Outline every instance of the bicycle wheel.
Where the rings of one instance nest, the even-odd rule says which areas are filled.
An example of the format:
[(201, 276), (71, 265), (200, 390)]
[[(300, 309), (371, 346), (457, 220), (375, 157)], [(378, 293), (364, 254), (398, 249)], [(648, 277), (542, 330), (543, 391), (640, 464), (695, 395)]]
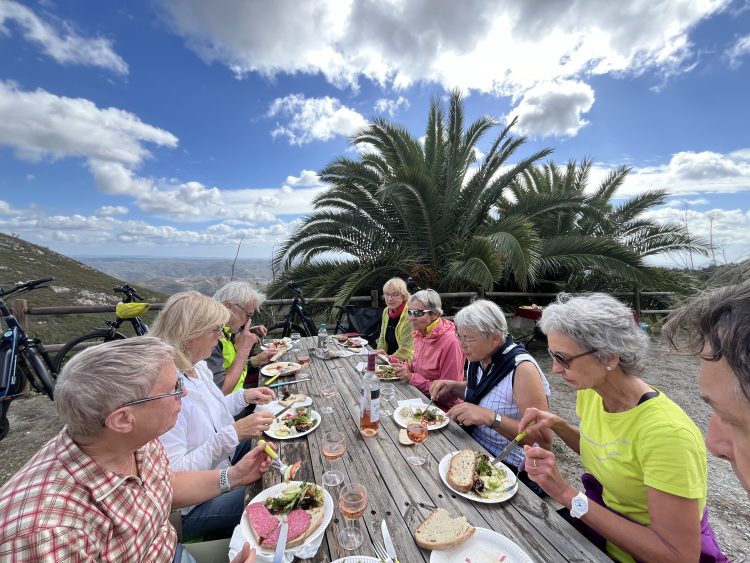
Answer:
[(53, 380), (52, 367), (43, 358), (39, 351), (33, 348), (28, 348), (20, 352), (28, 369), (28, 375), (29, 383), (39, 392), (44, 394), (53, 400), (55, 384)]
[(0, 441), (4, 439), (7, 435), (9, 431), (10, 424), (8, 419), (6, 415), (10, 405), (10, 401), (4, 401), (0, 403)]
[(287, 324), (283, 322), (279, 322), (272, 325), (268, 330), (267, 337), (272, 338), (279, 338), (277, 339), (288, 337), (293, 332), (298, 332), (301, 336), (306, 337), (310, 335), (307, 329), (296, 324), (292, 324), (290, 329), (287, 329)]
[(106, 342), (124, 339), (127, 337), (123, 334), (115, 331), (102, 329), (80, 336), (69, 342), (59, 351), (54, 360), (55, 373), (60, 374), (65, 364), (79, 351), (85, 348)]

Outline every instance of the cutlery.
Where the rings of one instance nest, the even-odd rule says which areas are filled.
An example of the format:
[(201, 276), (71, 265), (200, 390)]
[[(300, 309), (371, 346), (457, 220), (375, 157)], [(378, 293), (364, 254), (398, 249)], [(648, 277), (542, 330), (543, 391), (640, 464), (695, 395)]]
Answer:
[(393, 563), (393, 561), (388, 555), (386, 551), (384, 546), (378, 542), (373, 542), (373, 547), (375, 551), (377, 558), (382, 562), (389, 563)]
[(383, 354), (378, 354), (377, 358), (381, 360), (385, 365), (391, 365), (391, 363), (389, 360), (387, 355)]
[(399, 563), (395, 548), (385, 519), (383, 519), (381, 526), (381, 530), (383, 538), (385, 549), (387, 553), (389, 560), (391, 560), (395, 563)]
[(281, 410), (275, 414), (275, 420), (279, 420), (280, 416), (295, 405), (298, 401), (292, 403)]
[(290, 466), (282, 462), (277, 452), (266, 441), (262, 439), (258, 441), (258, 445), (265, 446), (264, 450), (267, 455), (272, 458), (273, 462), (272, 465), (279, 469), (282, 476), (282, 481), (286, 482), (292, 479), (299, 469), (301, 465), (301, 461), (296, 462)]
[(495, 465), (499, 462), (503, 460), (518, 446), (519, 442), (525, 438), (528, 432), (524, 430), (513, 439), (491, 462), (491, 465)]
[(272, 388), (276, 388), (302, 382), (309, 381), (313, 378), (310, 377), (306, 377), (308, 378), (302, 378), (293, 380), (280, 383), (276, 383), (272, 385), (267, 385), (267, 387)]
[(284, 563), (284, 553), (286, 545), (288, 533), (288, 525), (287, 518), (285, 515), (282, 520), (281, 529), (279, 536), (276, 549), (274, 556), (273, 563)]
[(267, 380), (264, 384), (264, 386), (268, 386), (280, 377), (281, 373), (279, 373)]

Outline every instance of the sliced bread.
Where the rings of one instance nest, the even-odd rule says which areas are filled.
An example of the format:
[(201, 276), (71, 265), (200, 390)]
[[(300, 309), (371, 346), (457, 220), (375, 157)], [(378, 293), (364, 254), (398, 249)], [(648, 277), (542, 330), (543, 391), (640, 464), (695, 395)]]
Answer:
[(465, 517), (451, 518), (450, 514), (444, 509), (438, 508), (415, 530), (414, 535), (417, 545), (425, 549), (434, 550), (445, 550), (450, 549), (462, 543), (474, 534), (476, 528), (468, 523)]
[(459, 492), (465, 493), (471, 490), (475, 480), (475, 471), (477, 452), (469, 449), (464, 449), (451, 458), (448, 470), (447, 477), (449, 485)]
[(408, 437), (408, 433), (407, 430), (402, 428), (399, 432), (399, 442), (403, 445), (412, 445), (415, 443)]

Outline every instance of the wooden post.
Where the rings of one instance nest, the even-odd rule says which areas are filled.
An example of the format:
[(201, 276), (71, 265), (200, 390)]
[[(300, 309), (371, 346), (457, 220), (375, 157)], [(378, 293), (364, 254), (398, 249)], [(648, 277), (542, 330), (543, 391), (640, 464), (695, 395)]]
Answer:
[(477, 291), (477, 299), (485, 299), (485, 291), (483, 286), (478, 286)]
[(634, 288), (633, 305), (635, 311), (638, 319), (641, 320), (641, 299), (640, 290), (637, 284)]
[(27, 317), (26, 313), (27, 309), (27, 299), (14, 299), (10, 304), (11, 310), (16, 319), (23, 329), (26, 330), (27, 321)]
[(370, 293), (371, 297), (371, 307), (374, 308), (379, 308), (380, 304), (379, 303), (379, 292), (377, 289), (373, 289)]

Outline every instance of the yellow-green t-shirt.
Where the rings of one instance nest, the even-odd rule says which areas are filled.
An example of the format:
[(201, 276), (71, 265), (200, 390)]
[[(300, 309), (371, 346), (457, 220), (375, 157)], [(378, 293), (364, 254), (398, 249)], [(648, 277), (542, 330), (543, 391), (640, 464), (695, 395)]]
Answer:
[[(705, 507), (707, 490), (707, 465), (705, 445), (700, 431), (682, 409), (662, 393), (625, 412), (615, 413), (606, 412), (600, 395), (592, 390), (578, 391), (576, 410), (580, 420), (580, 447), (581, 461), (585, 469), (599, 480), (603, 487), (603, 498), (606, 506), (646, 526), (649, 522), (647, 491), (649, 487), (681, 497), (699, 500), (699, 519)], [(607, 541), (607, 552), (617, 561), (634, 561), (632, 557)]]

